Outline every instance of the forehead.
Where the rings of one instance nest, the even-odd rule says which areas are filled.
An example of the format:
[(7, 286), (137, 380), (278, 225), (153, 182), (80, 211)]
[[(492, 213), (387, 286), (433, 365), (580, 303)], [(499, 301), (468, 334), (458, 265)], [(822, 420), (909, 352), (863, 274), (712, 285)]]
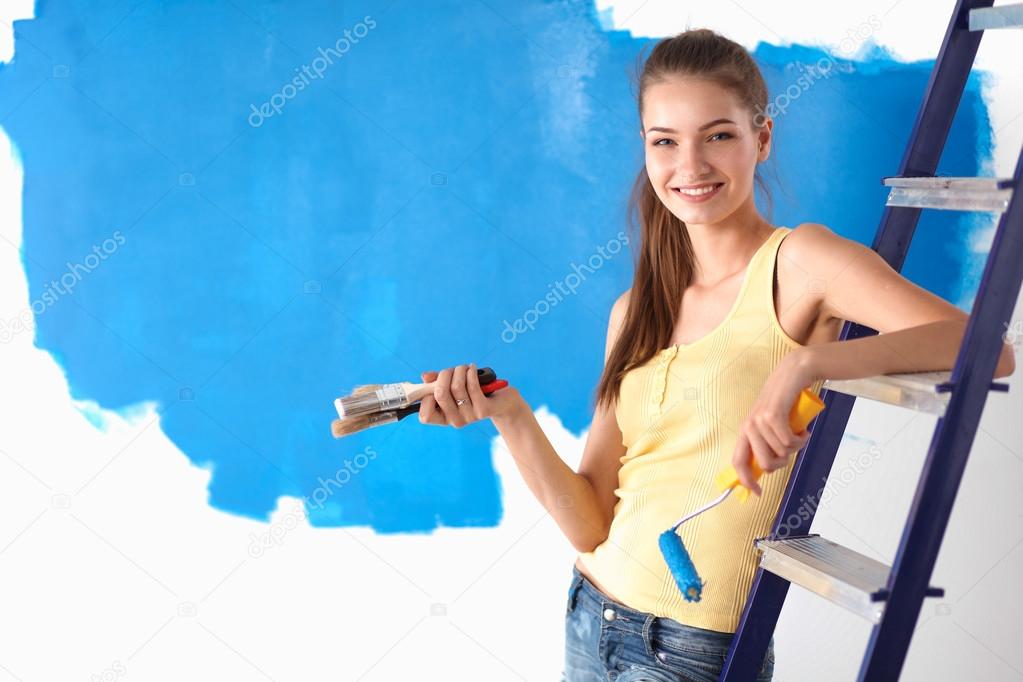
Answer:
[(654, 126), (670, 127), (681, 130), (697, 128), (705, 123), (720, 118), (728, 118), (738, 123), (749, 115), (736, 95), (729, 89), (707, 79), (691, 78), (670, 78), (651, 85), (645, 91), (643, 101), (643, 128)]

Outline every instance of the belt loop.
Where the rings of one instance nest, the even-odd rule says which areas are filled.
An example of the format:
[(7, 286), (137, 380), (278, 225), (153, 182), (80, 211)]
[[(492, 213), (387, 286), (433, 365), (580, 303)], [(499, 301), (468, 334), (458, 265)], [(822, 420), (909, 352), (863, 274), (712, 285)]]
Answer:
[(583, 583), (583, 577), (581, 573), (576, 573), (570, 586), (568, 611), (570, 612), (574, 610), (576, 606), (578, 595)]
[(648, 614), (645, 620), (642, 631), (642, 635), (648, 656), (655, 656), (655, 651), (652, 642), (651, 630), (658, 617), (653, 614)]

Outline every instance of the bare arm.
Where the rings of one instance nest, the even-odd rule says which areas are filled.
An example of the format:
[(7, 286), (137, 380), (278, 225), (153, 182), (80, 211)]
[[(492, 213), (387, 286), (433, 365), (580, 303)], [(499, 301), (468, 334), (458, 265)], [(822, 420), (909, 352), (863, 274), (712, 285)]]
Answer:
[[(846, 239), (819, 225), (806, 224), (790, 236), (794, 239), (792, 255), (826, 283), (821, 296), (821, 311), (830, 317), (857, 322), (878, 330), (879, 335), (850, 341), (819, 344), (799, 350), (814, 378), (850, 379), (881, 374), (950, 369), (955, 362), (969, 318), (963, 311), (903, 277), (895, 271), (874, 251), (854, 241)], [(1002, 378), (1013, 373), (1015, 366), (1012, 346), (1003, 343), (994, 376)]]
[[(878, 335), (846, 341), (835, 341), (799, 347), (784, 356), (768, 378), (744, 422), (731, 459), (742, 485), (760, 496), (761, 489), (751, 471), (751, 457), (765, 473), (786, 466), (788, 457), (804, 445), (808, 436), (793, 434), (787, 417), (800, 389), (820, 379), (853, 379), (885, 374), (949, 369), (954, 365), (969, 318), (963, 311), (901, 276), (871, 249), (835, 234), (823, 225), (808, 223), (799, 226), (786, 239), (786, 256), (802, 276), (805, 291), (820, 314), (830, 320), (847, 320), (878, 330)], [(995, 377), (1011, 375), (1015, 366), (1012, 347), (1003, 343), (996, 366)]]
[[(614, 492), (618, 484), (618, 473), (625, 450), (615, 416), (612, 411), (602, 407), (596, 410), (588, 435), (578, 473), (574, 472), (557, 454), (538, 424), (530, 406), (521, 400), (518, 408), (501, 415), (490, 418), (504, 439), (528, 487), (551, 515), (576, 550), (582, 552), (590, 551), (607, 538), (616, 498)], [(628, 292), (617, 300), (611, 311), (605, 348), (605, 362), (615, 342), (628, 302)]]

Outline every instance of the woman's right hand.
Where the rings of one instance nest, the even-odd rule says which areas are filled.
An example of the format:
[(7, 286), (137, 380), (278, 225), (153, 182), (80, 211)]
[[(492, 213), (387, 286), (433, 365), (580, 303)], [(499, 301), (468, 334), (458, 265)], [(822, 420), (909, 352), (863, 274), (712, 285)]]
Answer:
[[(421, 374), (423, 382), (436, 381), (433, 394), (422, 398), (419, 413), (420, 422), (425, 424), (448, 425), (459, 428), (483, 419), (506, 416), (523, 407), (525, 403), (518, 391), (513, 386), (507, 386), (485, 396), (481, 390), (475, 364), (464, 364), (439, 371), (428, 371)], [(462, 406), (457, 405), (457, 400), (463, 400)]]

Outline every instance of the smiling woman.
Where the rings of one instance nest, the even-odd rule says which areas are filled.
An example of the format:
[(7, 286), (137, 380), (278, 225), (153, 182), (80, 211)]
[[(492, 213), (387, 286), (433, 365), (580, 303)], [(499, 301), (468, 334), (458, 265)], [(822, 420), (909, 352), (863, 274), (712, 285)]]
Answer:
[[(767, 529), (785, 485), (784, 477), (769, 477), (761, 504), (729, 508), (686, 529), (685, 545), (700, 556), (707, 588), (699, 605), (685, 602), (659, 553), (658, 536), (684, 509), (709, 498), (715, 473), (729, 462), (741, 423), (781, 359), (802, 344), (792, 334), (806, 341), (834, 328), (818, 318), (819, 300), (795, 306), (800, 319), (786, 318), (784, 330), (776, 314), (773, 282), (778, 272), (778, 295), (788, 296), (803, 283), (789, 276), (782, 282), (777, 264), (782, 242), (794, 229), (773, 226), (758, 213), (753, 195), (758, 163), (769, 158), (772, 121), (764, 116), (768, 92), (759, 69), (743, 47), (708, 30), (694, 30), (660, 42), (649, 55), (640, 79), (639, 107), (646, 162), (634, 186), (631, 205), (639, 223), (641, 240), (633, 285), (612, 307), (605, 347), (605, 369), (597, 390), (596, 408), (578, 474), (559, 458), (540, 428), (531, 409), (512, 386), (480, 401), (473, 368), (462, 365), (422, 376), (438, 383), (434, 396), (423, 400), (420, 420), (459, 427), (476, 419), (491, 418), (507, 445), (525, 481), (579, 552), (568, 597), (564, 678), (568, 682), (596, 679), (717, 679), (755, 568), (751, 538)], [(756, 442), (759, 456), (778, 458), (802, 445), (803, 436), (779, 432)], [(773, 670), (773, 651), (767, 652), (758, 679), (770, 680)], [(765, 472), (784, 465), (765, 462)]]
[[(633, 284), (612, 306), (605, 344), (605, 366), (596, 390), (594, 416), (577, 473), (558, 457), (522, 396), (511, 386), (482, 399), (473, 366), (462, 365), (422, 376), (438, 386), (420, 410), (420, 420), (459, 427), (478, 419), (492, 419), (526, 482), (578, 552), (566, 601), (564, 682), (591, 680), (717, 680), (759, 563), (752, 540), (767, 534), (785, 491), (797, 451), (807, 442), (807, 432), (793, 433), (787, 415), (803, 388), (819, 394), (824, 377), (842, 379), (952, 367), (961, 341), (965, 313), (897, 274), (877, 253), (816, 223), (776, 227), (760, 214), (753, 195), (757, 184), (768, 194), (758, 167), (770, 157), (774, 122), (768, 114), (768, 92), (759, 68), (744, 47), (708, 29), (687, 31), (658, 43), (646, 60), (639, 81), (639, 111), (645, 162), (633, 186), (630, 207), (640, 233)], [(716, 496), (715, 473), (733, 465), (742, 484), (760, 498), (746, 506), (733, 498), (679, 528), (685, 546), (699, 561), (704, 587), (699, 603), (684, 598), (660, 552), (659, 537), (686, 510), (694, 509)], [(879, 336), (837, 342), (844, 321), (856, 322), (880, 331)], [(759, 666), (757, 680), (771, 680), (775, 656), (771, 644)], [(1013, 372), (1011, 349), (1004, 349), (997, 376)], [(752, 474), (752, 463), (768, 474), (758, 481)]]

